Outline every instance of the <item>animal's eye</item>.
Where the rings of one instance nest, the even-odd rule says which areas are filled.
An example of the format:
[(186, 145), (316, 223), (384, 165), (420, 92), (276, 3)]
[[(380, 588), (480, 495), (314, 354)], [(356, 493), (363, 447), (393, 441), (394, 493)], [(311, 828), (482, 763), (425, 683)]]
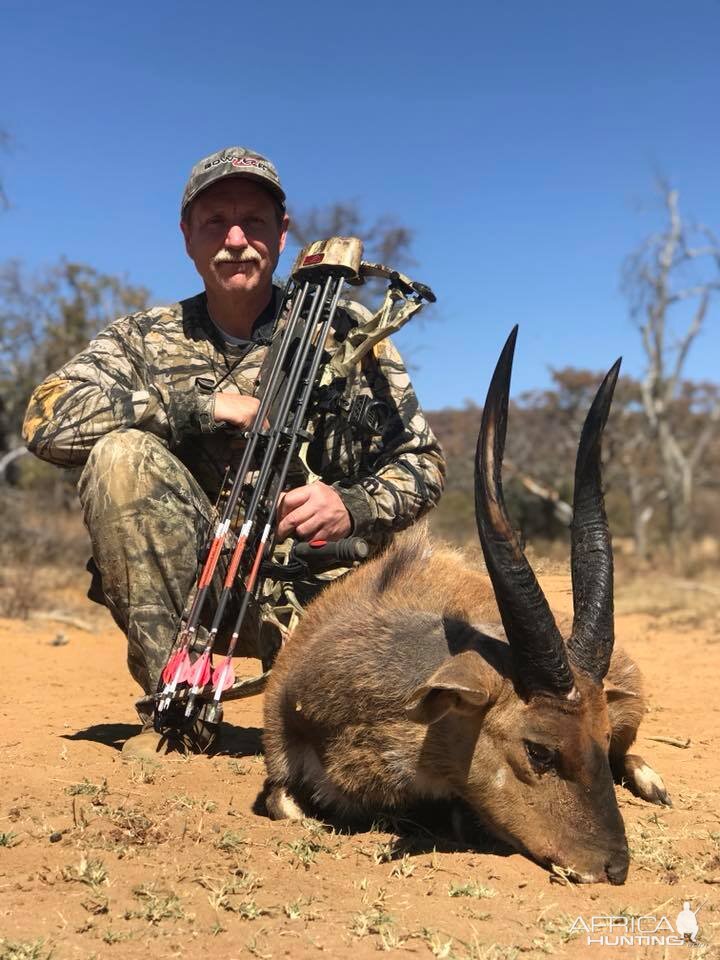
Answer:
[(546, 772), (556, 766), (556, 753), (553, 749), (541, 744), (525, 740), (524, 742), (527, 755), (532, 767), (539, 773)]

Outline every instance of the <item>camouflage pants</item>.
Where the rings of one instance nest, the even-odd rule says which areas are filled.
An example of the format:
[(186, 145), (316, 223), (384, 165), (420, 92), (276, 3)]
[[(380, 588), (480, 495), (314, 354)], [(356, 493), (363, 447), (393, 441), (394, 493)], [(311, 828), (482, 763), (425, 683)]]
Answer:
[[(199, 571), (199, 558), (208, 533), (217, 523), (217, 513), (187, 468), (152, 434), (135, 430), (117, 430), (105, 436), (93, 448), (80, 479), (79, 494), (92, 543), (94, 560), (101, 576), (103, 601), (128, 639), (128, 664), (130, 672), (146, 693), (154, 693)], [(279, 640), (271, 625), (261, 622), (256, 605), (250, 606), (238, 644), (237, 655), (265, 658)], [(200, 642), (207, 636), (206, 628), (214, 611), (229, 557), (222, 556), (205, 606), (204, 625), (198, 632)], [(214, 649), (224, 652), (237, 614), (237, 604), (230, 602)]]

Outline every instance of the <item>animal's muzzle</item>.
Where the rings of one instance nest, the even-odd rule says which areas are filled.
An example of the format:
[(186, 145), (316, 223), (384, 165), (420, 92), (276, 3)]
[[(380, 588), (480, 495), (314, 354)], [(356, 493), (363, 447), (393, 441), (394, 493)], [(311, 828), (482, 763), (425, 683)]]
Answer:
[(613, 856), (611, 860), (605, 865), (605, 872), (608, 880), (611, 884), (618, 885), (625, 883), (629, 866), (629, 854), (626, 848)]

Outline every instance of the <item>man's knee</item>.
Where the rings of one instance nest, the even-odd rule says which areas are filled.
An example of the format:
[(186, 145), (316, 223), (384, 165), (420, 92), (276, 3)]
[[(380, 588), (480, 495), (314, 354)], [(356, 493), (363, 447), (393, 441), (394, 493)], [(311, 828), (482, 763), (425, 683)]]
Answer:
[(81, 502), (86, 509), (90, 503), (101, 503), (106, 506), (123, 507), (138, 500), (158, 495), (181, 466), (158, 438), (151, 434), (137, 430), (115, 430), (103, 437), (94, 445), (81, 476), (78, 489)]

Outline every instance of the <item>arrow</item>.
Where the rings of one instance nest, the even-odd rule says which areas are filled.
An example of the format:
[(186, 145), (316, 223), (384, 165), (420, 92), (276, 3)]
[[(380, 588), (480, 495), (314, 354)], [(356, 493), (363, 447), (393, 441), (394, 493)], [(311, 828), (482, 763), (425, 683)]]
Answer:
[(231, 657), (227, 656), (220, 665), (213, 673), (212, 680), (214, 691), (214, 699), (219, 702), (222, 693), (232, 685), (234, 681), (234, 671), (232, 665)]
[(210, 651), (206, 650), (190, 668), (187, 674), (186, 682), (191, 685), (191, 689), (189, 693), (185, 715), (186, 719), (190, 717), (193, 710), (196, 697), (207, 684), (211, 677), (212, 670), (210, 660)]
[(168, 684), (172, 683), (179, 665), (188, 652), (182, 647), (176, 650), (170, 657), (162, 673), (162, 678), (165, 683)]
[(210, 679), (211, 674), (210, 653), (205, 651), (198, 659), (188, 670), (186, 678), (186, 682), (192, 686), (191, 693), (196, 694), (207, 684)]

